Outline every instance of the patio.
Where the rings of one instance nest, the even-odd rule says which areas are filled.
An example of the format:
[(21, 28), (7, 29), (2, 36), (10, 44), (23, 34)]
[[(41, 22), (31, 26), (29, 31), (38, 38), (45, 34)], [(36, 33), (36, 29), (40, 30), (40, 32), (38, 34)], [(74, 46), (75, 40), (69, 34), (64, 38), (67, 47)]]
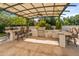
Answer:
[(77, 55), (75, 56), (79, 55), (79, 47), (75, 48), (76, 47), (73, 47), (69, 48), (71, 47), (66, 48), (62, 48), (58, 46), (45, 44), (39, 44), (33, 43), (22, 41), (15, 41), (17, 40), (11, 42), (5, 43), (0, 45), (0, 55), (5, 56), (10, 56), (8, 55), (12, 56), (10, 55), (15, 56), (47, 56), (45, 55), (49, 56), (53, 56), (51, 55), (57, 56), (61, 55), (59, 56), (63, 55), (61, 56), (67, 56), (72, 55), (70, 56), (75, 55)]
[[(3, 38), (5, 39), (3, 44), (2, 42), (0, 45), (0, 55), (4, 56), (5, 55), (20, 56), (38, 56), (36, 55), (43, 56), (50, 56), (54, 55), (55, 56), (59, 56), (63, 55), (63, 56), (67, 55), (65, 56), (74, 55), (79, 55), (79, 49), (78, 51), (79, 47), (78, 44), (75, 44), (79, 42), (74, 41), (77, 40), (72, 37), (72, 38), (71, 37), (73, 33), (73, 30), (72, 33), (67, 31), (66, 32), (67, 27), (65, 30), (62, 30), (61, 23), (56, 23), (58, 24), (58, 28), (49, 29), (49, 27), (47, 30), (44, 26), (44, 30), (43, 27), (39, 26), (41, 27), (38, 29), (34, 26), (34, 28), (30, 29), (30, 27), (28, 21), (24, 21), (25, 23), (25, 24), (24, 28), (23, 25), (19, 23), (22, 26), (17, 26), (19, 27), (15, 26), (14, 27), (12, 26), (14, 25), (18, 22), (15, 22), (13, 25), (12, 25), (10, 22), (9, 27), (7, 30), (5, 26), (5, 31), (7, 39)], [(30, 20), (32, 18), (38, 18), (42, 16), (44, 17), (49, 16), (58, 17), (57, 20), (59, 20), (58, 22), (60, 22), (60, 18), (60, 17), (63, 13), (64, 12), (69, 12), (69, 10), (64, 10), (69, 6), (77, 6), (75, 5), (71, 5), (68, 3), (63, 3), (57, 4), (59, 3), (52, 3), (54, 4), (50, 3), (45, 4), (43, 3), (36, 4), (34, 3), (27, 3), (29, 4), (22, 3), (12, 4), (4, 3), (0, 3), (0, 7), (2, 11), (3, 10), (10, 13), (17, 15), (19, 17), (19, 16), (22, 17), (24, 17), (22, 18), (18, 18), (16, 17), (12, 19), (15, 20), (13, 19), (17, 20), (17, 19), (21, 20), (21, 19), (26, 20)], [(70, 39), (73, 39), (75, 40), (71, 42), (75, 43), (74, 44), (66, 46), (66, 42), (68, 36), (68, 42)], [(46, 24), (50, 27), (50, 25), (46, 23), (47, 24), (44, 23), (46, 27)], [(1, 37), (1, 43), (3, 40), (2, 38), (4, 37)], [(56, 42), (53, 40), (57, 39), (57, 41)], [(8, 39), (8, 40), (6, 43), (5, 40), (6, 40)], [(79, 30), (78, 32), (77, 36), (79, 34)], [(77, 47), (73, 46), (76, 45)], [(43, 39), (40, 38), (42, 37)], [(10, 19), (11, 21), (11, 18)], [(26, 18), (24, 19), (23, 18), (24, 18)], [(27, 22), (27, 25), (26, 23)], [(51, 26), (52, 28), (52, 25)], [(32, 34), (29, 34), (30, 33)], [(78, 38), (79, 40), (79, 37)]]

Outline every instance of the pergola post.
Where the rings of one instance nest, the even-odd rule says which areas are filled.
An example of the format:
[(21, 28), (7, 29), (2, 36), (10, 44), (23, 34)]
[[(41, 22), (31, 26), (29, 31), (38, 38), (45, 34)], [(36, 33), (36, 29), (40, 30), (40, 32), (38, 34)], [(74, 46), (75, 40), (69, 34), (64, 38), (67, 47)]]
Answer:
[(27, 17), (26, 22), (26, 37), (28, 38), (29, 26), (29, 19)]

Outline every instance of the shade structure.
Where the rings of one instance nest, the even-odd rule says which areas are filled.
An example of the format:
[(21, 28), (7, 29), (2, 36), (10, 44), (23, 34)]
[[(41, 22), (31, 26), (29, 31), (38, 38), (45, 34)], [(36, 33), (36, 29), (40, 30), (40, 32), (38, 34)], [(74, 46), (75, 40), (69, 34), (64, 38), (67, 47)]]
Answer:
[[(67, 7), (69, 4), (70, 3), (0, 3), (0, 8), (4, 10), (15, 14), (19, 16), (31, 18), (33, 17), (46, 16), (60, 16)], [(65, 12), (67, 12), (66, 10)]]

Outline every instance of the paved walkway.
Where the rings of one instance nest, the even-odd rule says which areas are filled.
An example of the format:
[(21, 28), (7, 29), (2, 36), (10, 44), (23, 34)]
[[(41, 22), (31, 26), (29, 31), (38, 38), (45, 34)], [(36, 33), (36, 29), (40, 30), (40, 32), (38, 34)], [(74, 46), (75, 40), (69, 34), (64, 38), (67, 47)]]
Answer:
[(29, 38), (26, 38), (24, 41), (36, 43), (48, 44), (55, 45), (59, 45), (58, 41), (48, 40), (41, 40)]
[(4, 56), (4, 55), (8, 56), (12, 55), (10, 56), (53, 56), (53, 55), (57, 56), (61, 55), (59, 56), (64, 55), (79, 55), (79, 47), (75, 48), (77, 47), (71, 47), (73, 48), (68, 47), (66, 48), (62, 48), (58, 46), (45, 44), (42, 44), (38, 43), (40, 44), (34, 43), (23, 41), (11, 41), (13, 42), (9, 42), (2, 44), (0, 44), (0, 55)]

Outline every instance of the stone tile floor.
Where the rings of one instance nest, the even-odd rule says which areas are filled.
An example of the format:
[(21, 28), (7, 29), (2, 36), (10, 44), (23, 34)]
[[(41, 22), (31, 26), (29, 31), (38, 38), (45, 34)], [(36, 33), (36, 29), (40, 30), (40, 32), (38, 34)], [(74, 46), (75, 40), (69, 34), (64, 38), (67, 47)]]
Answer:
[(62, 48), (58, 46), (45, 44), (40, 44), (28, 42), (22, 41), (23, 40), (18, 41), (14, 40), (16, 41), (7, 42), (2, 44), (0, 44), (0, 56), (74, 56), (72, 55), (78, 56), (79, 54), (79, 47), (72, 46), (70, 47)]

